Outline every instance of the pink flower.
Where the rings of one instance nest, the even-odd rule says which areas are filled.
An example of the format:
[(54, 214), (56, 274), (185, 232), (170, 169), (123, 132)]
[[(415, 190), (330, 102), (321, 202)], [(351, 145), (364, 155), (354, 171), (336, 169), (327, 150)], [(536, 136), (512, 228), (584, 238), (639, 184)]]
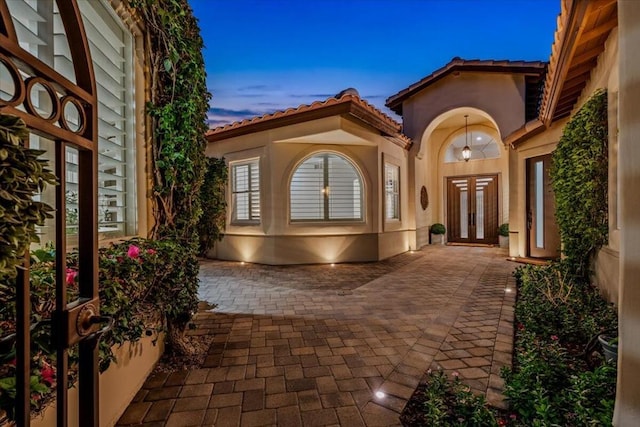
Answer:
[(557, 335), (552, 335), (550, 338), (555, 341), (557, 341), (559, 339)]
[(152, 249), (147, 249), (147, 254), (152, 255), (156, 254), (157, 252), (156, 250)]
[(452, 376), (457, 378), (458, 376), (459, 378), (459, 374), (458, 372), (454, 372), (453, 371)]
[(47, 383), (51, 386), (54, 382), (55, 372), (53, 368), (47, 365), (45, 365), (41, 370), (41, 374), (43, 381)]
[(134, 259), (139, 257), (140, 255), (140, 248), (134, 245), (130, 245), (128, 250), (127, 254), (129, 257)]
[(517, 415), (513, 413), (510, 415), (510, 419), (515, 420), (517, 419)]
[(118, 263), (122, 263), (124, 259), (122, 258), (124, 257), (117, 257), (116, 259)]
[(78, 274), (79, 273), (75, 270), (71, 268), (67, 268), (66, 271), (66, 281), (67, 285), (73, 285)]

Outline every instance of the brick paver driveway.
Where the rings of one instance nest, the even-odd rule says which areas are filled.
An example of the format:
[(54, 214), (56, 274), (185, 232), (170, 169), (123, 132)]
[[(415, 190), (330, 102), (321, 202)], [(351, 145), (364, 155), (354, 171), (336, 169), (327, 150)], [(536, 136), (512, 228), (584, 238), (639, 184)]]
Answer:
[(201, 270), (201, 298), (218, 306), (210, 313), (200, 314), (198, 333), (216, 335), (203, 369), (151, 376), (120, 421), (121, 425), (134, 424), (179, 426), (196, 425), (235, 426), (321, 426), (325, 425), (376, 426), (399, 425), (398, 416), (426, 370), (435, 367), (457, 372), (475, 390), (486, 392), (490, 401), (500, 405), (500, 368), (511, 361), (514, 282), (511, 276), (514, 264), (505, 261), (506, 251), (494, 248), (431, 246), (379, 263), (338, 265), (274, 267), (214, 261), (203, 262)]

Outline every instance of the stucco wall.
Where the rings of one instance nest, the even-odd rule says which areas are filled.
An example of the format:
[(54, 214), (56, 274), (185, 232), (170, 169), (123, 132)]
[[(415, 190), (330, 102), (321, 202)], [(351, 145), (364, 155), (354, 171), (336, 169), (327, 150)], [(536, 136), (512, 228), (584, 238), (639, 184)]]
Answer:
[[(99, 394), (100, 398), (99, 409), (100, 427), (113, 427), (125, 411), (154, 368), (164, 351), (164, 335), (160, 335), (154, 344), (155, 337), (143, 337), (136, 343), (125, 343), (121, 346), (114, 346), (112, 349), (118, 363), (112, 363), (107, 371), (100, 374), (99, 381)], [(32, 427), (56, 427), (56, 409), (55, 401), (46, 407), (42, 414), (32, 418), (31, 423)], [(77, 385), (69, 390), (69, 427), (79, 427), (78, 413), (78, 389)]]
[[(510, 197), (509, 150), (502, 144), (502, 135), (506, 135), (524, 124), (525, 113), (524, 108), (525, 84), (523, 76), (503, 73), (462, 72), (457, 75), (449, 75), (410, 98), (403, 105), (403, 116), (404, 132), (414, 140), (409, 161), (409, 169), (414, 178), (414, 187), (410, 189), (415, 206), (415, 222), (417, 246), (423, 246), (429, 242), (429, 226), (435, 222), (447, 223), (446, 212), (446, 177), (485, 174), (497, 174), (499, 178), (499, 223), (508, 222)], [(470, 132), (480, 130), (491, 135), (502, 149), (500, 159), (472, 160), (468, 162), (444, 163), (444, 151), (459, 128), (442, 127), (438, 124), (455, 115), (461, 116), (465, 114), (480, 116), (485, 120), (469, 127)], [(420, 206), (420, 189), (424, 184), (429, 196), (429, 207), (424, 211)]]
[(640, 347), (640, 198), (637, 193), (640, 186), (640, 119), (640, 59), (637, 53), (640, 42), (640, 3), (635, 0), (622, 0), (617, 2), (619, 10), (620, 54), (619, 79), (620, 84), (619, 99), (619, 152), (620, 216), (620, 261), (619, 332), (618, 371), (616, 404), (613, 422), (615, 426), (640, 426)]
[(403, 103), (403, 115), (404, 133), (413, 139), (417, 145), (429, 124), (440, 115), (454, 109), (462, 107), (472, 107), (483, 111), (493, 118), (498, 128), (501, 138), (509, 134), (520, 127), (524, 123), (525, 113), (524, 107), (525, 87), (524, 76), (504, 73), (492, 73), (462, 72), (457, 75), (453, 73), (413, 96)]
[[(273, 264), (324, 263), (380, 260), (415, 248), (415, 233), (410, 226), (413, 218), (408, 195), (409, 177), (407, 167), (408, 151), (391, 142), (369, 127), (339, 116), (326, 118), (254, 133), (208, 144), (207, 156), (223, 157), (230, 162), (258, 157), (260, 164), (261, 222), (253, 225), (232, 224), (229, 208), (225, 236), (216, 246), (216, 256), (221, 259)], [(343, 155), (353, 163), (363, 179), (364, 201), (363, 221), (326, 223), (320, 222), (291, 222), (290, 217), (290, 201), (289, 184), (296, 167), (307, 158), (317, 153), (327, 151)], [(384, 217), (384, 189), (382, 176), (385, 161), (400, 166), (400, 220), (387, 222)], [(231, 207), (231, 192), (228, 190), (228, 202)]]
[[(577, 112), (590, 98), (597, 89), (606, 88), (608, 93), (609, 115), (609, 243), (601, 250), (596, 259), (594, 280), (602, 290), (604, 295), (612, 302), (617, 302), (618, 296), (620, 230), (618, 220), (618, 178), (618, 137), (617, 110), (619, 86), (618, 69), (618, 30), (614, 29), (606, 42), (604, 51), (598, 58), (597, 66), (593, 70), (588, 83), (574, 107), (573, 113)], [(552, 153), (555, 149), (569, 118), (551, 124), (550, 128), (540, 134), (533, 137), (512, 151), (512, 159), (510, 167), (511, 184), (510, 191), (511, 195), (510, 218), (510, 256), (527, 256), (526, 213), (526, 161), (530, 158)]]

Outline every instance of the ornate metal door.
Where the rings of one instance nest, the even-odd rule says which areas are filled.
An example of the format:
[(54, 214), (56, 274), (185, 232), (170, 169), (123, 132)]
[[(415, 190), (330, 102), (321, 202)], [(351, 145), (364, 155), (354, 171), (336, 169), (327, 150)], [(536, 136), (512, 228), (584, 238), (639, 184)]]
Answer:
[[(98, 426), (98, 360), (97, 343), (104, 318), (99, 316), (97, 238), (97, 109), (96, 86), (88, 42), (76, 0), (37, 1), (34, 11), (37, 15), (40, 7), (55, 7), (64, 28), (56, 30), (64, 33), (73, 65), (63, 72), (55, 61), (45, 61), (32, 51), (25, 50), (16, 32), (16, 23), (11, 14), (12, 8), (17, 6), (15, 0), (0, 0), (0, 67), (6, 84), (0, 95), (0, 113), (18, 116), (26, 123), (31, 133), (47, 142), (59, 183), (51, 200), (55, 208), (55, 259), (56, 282), (55, 311), (50, 323), (52, 339), (57, 350), (57, 422), (60, 427), (68, 424), (68, 349), (78, 345), (79, 421), (82, 426)], [(17, 390), (16, 421), (19, 426), (28, 426), (30, 422), (30, 328), (32, 324), (28, 255), (16, 284), (16, 340)], [(74, 171), (78, 177), (78, 300), (67, 301), (66, 267), (67, 257), (65, 193), (67, 173), (67, 158), (74, 155)], [(48, 25), (40, 20), (37, 25)]]

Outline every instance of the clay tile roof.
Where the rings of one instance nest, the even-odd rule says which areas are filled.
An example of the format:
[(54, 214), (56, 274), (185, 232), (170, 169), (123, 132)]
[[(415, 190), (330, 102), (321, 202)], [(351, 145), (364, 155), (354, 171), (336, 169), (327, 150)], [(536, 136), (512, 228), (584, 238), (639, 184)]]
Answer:
[(384, 136), (388, 136), (397, 143), (401, 141), (407, 149), (411, 144), (411, 140), (401, 133), (402, 125), (357, 95), (357, 90), (345, 90), (334, 97), (330, 97), (323, 101), (316, 101), (310, 104), (304, 104), (297, 107), (279, 111), (228, 124), (211, 129), (205, 134), (206, 139), (211, 142), (260, 131), (340, 114), (349, 115), (377, 129)]
[(539, 115), (503, 139), (505, 143), (516, 146), (522, 143), (532, 136), (543, 131), (555, 121), (570, 115), (589, 80), (593, 69), (598, 65), (598, 56), (604, 51), (605, 43), (611, 32), (617, 25), (617, 0), (562, 0), (552, 47), (547, 73), (544, 80), (544, 88), (539, 101)]
[(617, 0), (600, 0), (596, 1), (578, 0), (563, 0), (561, 4), (561, 11), (557, 19), (557, 25), (542, 97), (539, 119), (544, 122), (547, 126), (553, 121), (569, 115), (587, 83), (590, 78), (591, 71), (597, 64), (597, 58), (604, 50), (605, 43), (612, 29), (617, 26)]
[(487, 60), (481, 60), (477, 59), (467, 60), (455, 56), (450, 62), (422, 79), (393, 95), (386, 100), (386, 106), (398, 114), (402, 114), (402, 102), (412, 96), (419, 91), (425, 88), (453, 72), (458, 71), (495, 72), (501, 72), (520, 73), (540, 75), (544, 73), (547, 63), (542, 61), (533, 61)]

